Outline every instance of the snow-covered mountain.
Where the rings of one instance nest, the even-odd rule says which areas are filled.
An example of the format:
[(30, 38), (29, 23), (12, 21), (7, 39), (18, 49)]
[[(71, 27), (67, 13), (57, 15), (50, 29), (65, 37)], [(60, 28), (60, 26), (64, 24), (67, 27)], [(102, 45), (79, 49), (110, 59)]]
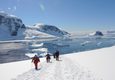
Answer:
[(105, 36), (109, 38), (115, 38), (115, 30), (110, 30), (105, 32)]
[(68, 32), (61, 30), (55, 26), (42, 24), (36, 24), (32, 26), (26, 26), (25, 35), (27, 36), (24, 38), (29, 39), (34, 39), (47, 38), (52, 38), (61, 37), (65, 38), (66, 37), (67, 38), (70, 34)]
[(33, 27), (26, 27), (25, 34), (25, 39), (38, 39), (43, 38), (41, 39), (46, 38), (51, 38), (55, 37), (55, 36), (42, 32), (41, 32), (35, 28)]
[(100, 31), (95, 31), (97, 32), (90, 33), (89, 36), (103, 36), (103, 33)]
[(13, 15), (10, 15), (2, 11), (0, 11), (0, 40), (4, 40), (15, 39), (23, 39), (24, 37), (25, 26), (20, 18), (17, 17)]
[(0, 40), (6, 40), (21, 39), (26, 39), (24, 38), (28, 39), (26, 38), (33, 39), (43, 38), (56, 37), (63, 37), (67, 35), (69, 35), (69, 33), (65, 31), (59, 29), (55, 26), (50, 25), (38, 24), (34, 25), (30, 27), (29, 25), (29, 27), (24, 25), (21, 19), (13, 15), (10, 15), (2, 11), (0, 11)]
[(69, 33), (58, 28), (56, 26), (43, 24), (36, 24), (32, 26), (38, 30), (38, 31), (46, 33), (52, 35), (60, 37), (67, 35), (69, 35)]
[(115, 30), (111, 30), (113, 31), (107, 31), (107, 33), (114, 34), (115, 34)]

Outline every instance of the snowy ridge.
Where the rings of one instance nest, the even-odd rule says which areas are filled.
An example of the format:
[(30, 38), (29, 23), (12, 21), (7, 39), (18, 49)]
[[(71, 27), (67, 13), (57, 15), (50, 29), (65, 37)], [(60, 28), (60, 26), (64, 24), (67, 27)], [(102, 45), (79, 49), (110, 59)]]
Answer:
[(26, 27), (25, 34), (25, 39), (34, 39), (47, 38), (54, 38), (55, 36), (42, 32), (41, 32), (35, 28), (33, 27)]
[(69, 35), (69, 33), (65, 31), (61, 30), (55, 26), (42, 24), (37, 23), (39, 24), (35, 24), (33, 27), (40, 31), (41, 32), (42, 32), (52, 35), (56, 36), (61, 37), (65, 35)]

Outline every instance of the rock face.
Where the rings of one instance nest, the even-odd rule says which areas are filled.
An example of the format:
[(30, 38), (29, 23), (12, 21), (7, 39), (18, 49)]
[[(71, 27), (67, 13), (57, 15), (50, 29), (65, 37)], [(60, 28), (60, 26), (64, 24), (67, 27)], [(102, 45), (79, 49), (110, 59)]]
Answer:
[(103, 33), (101, 31), (97, 31), (92, 33), (88, 34), (91, 36), (103, 36)]
[(26, 28), (21, 19), (13, 15), (9, 15), (3, 12), (0, 12), (0, 38), (6, 38), (10, 37), (10, 38), (14, 36), (19, 37), (20, 37), (24, 36), (23, 32), (25, 31), (25, 27)]
[(100, 31), (96, 31), (94, 35), (97, 36), (103, 36), (103, 33)]
[(60, 29), (55, 26), (42, 24), (37, 24), (33, 26), (35, 28), (39, 31), (52, 35), (60, 37), (65, 35), (69, 35), (69, 33)]

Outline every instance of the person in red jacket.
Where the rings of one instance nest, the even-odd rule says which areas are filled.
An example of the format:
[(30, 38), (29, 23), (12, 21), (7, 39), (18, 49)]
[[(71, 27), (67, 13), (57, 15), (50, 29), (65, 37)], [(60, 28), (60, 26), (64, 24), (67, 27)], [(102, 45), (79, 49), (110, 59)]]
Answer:
[(38, 62), (40, 62), (40, 60), (38, 56), (36, 54), (32, 59), (33, 64), (34, 63), (36, 71), (37, 69), (38, 71)]

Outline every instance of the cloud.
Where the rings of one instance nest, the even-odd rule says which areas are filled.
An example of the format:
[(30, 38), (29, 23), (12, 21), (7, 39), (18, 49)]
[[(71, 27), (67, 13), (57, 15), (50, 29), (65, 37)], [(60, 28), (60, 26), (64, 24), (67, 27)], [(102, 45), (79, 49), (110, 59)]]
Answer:
[(9, 8), (8, 6), (8, 10), (11, 10), (10, 6)]
[(17, 9), (17, 7), (15, 6), (11, 7), (8, 7), (7, 10), (8, 11), (11, 13), (14, 13)]
[(15, 10), (18, 8), (15, 6), (12, 8)]
[(40, 9), (43, 11), (45, 11), (45, 6), (42, 4), (40, 4)]

